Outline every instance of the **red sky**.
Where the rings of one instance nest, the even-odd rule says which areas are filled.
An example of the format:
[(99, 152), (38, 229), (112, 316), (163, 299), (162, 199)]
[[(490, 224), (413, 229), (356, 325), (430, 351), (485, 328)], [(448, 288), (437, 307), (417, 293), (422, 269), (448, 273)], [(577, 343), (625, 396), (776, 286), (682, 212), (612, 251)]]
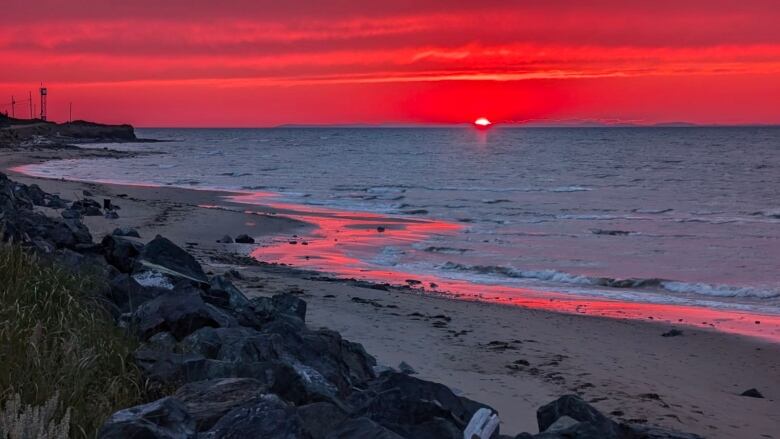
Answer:
[[(368, 1), (132, 0), (15, 0), (3, 3), (0, 26), (0, 112), (13, 94), (19, 100), (42, 81), (49, 87), (49, 118), (65, 120), (72, 100), (75, 117), (108, 122), (128, 122), (141, 126), (267, 126), (288, 123), (460, 123), (483, 115), (496, 121), (557, 120), (587, 120), (640, 122), (686, 121), (702, 123), (780, 123), (780, 3), (776, 0), (692, 0), (636, 2), (622, 0), (408, 1), (376, 2)], [(16, 111), (28, 112), (26, 104)]]

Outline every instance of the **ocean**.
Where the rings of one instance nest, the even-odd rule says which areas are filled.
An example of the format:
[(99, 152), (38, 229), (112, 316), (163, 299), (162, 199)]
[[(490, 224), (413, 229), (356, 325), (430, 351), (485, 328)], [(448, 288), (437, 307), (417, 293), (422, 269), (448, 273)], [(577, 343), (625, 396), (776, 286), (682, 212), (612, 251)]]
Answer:
[[(344, 234), (338, 244), (313, 229), (308, 244), (324, 238), (338, 246), (339, 257), (302, 257), (303, 250), (314, 252), (318, 248), (297, 246), (294, 260), (283, 248), (289, 236), (266, 242), (269, 251), (257, 250), (259, 259), (279, 261), (370, 280), (386, 281), (388, 272), (400, 279), (436, 279), (438, 283), (504, 288), (510, 294), (547, 293), (635, 302), (694, 305), (709, 308), (780, 314), (780, 127), (654, 128), (512, 128), (499, 126), (485, 131), (468, 127), (434, 128), (137, 129), (138, 136), (167, 142), (91, 146), (143, 151), (160, 151), (164, 154), (118, 159), (55, 161), (26, 168), (26, 172), (41, 176), (82, 180), (153, 184), (243, 192), (240, 201), (298, 208), (330, 218), (369, 218), (371, 224), (389, 224), (385, 233)], [(394, 237), (393, 223), (416, 225), (416, 232)], [(334, 226), (333, 233), (352, 227), (342, 222)]]

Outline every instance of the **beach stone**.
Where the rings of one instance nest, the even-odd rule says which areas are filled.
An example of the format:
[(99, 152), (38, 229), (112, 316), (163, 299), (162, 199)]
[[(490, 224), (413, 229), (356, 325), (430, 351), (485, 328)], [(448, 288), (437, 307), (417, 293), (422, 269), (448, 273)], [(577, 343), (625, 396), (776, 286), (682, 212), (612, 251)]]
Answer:
[(332, 431), (348, 418), (348, 414), (343, 410), (332, 403), (324, 402), (316, 402), (298, 407), (297, 412), (301, 419), (304, 432), (309, 435), (312, 439), (322, 439), (326, 437), (328, 433)]
[(209, 431), (198, 436), (209, 439), (224, 438), (243, 438), (294, 439), (302, 437), (302, 423), (300, 418), (297, 414), (294, 407), (290, 406), (274, 394), (266, 394), (259, 397), (254, 403), (233, 409), (222, 417)]
[(360, 417), (355, 419), (351, 419), (343, 423), (324, 438), (329, 439), (349, 439), (353, 438), (392, 439), (405, 439), (399, 435), (366, 417)]
[(303, 300), (289, 293), (284, 293), (275, 295), (272, 298), (273, 305), (277, 312), (297, 317), (303, 322), (305, 320), (307, 308), (307, 303)]
[(229, 280), (223, 276), (219, 275), (211, 278), (210, 282), (210, 286), (208, 290), (203, 292), (202, 295), (205, 301), (219, 307), (226, 308), (251, 308), (252, 305), (249, 299)]
[(222, 327), (239, 326), (235, 319), (217, 308), (204, 302), (197, 290), (193, 289), (180, 289), (168, 292), (144, 303), (133, 313), (132, 323), (136, 333), (143, 340), (147, 340), (156, 333), (165, 331), (170, 332), (178, 341), (202, 327)]
[(122, 312), (133, 312), (144, 303), (159, 296), (168, 292), (168, 290), (154, 287), (146, 287), (139, 284), (136, 280), (126, 273), (120, 273), (112, 278), (109, 284), (109, 290), (108, 297), (111, 301)]
[(199, 431), (209, 430), (217, 421), (234, 408), (256, 401), (263, 393), (267, 392), (267, 384), (252, 378), (223, 378), (196, 382), (187, 384), (181, 387), (175, 392), (174, 397), (183, 403), (187, 410), (194, 418)]
[(131, 273), (135, 260), (140, 254), (144, 247), (141, 243), (113, 235), (106, 235), (101, 242), (104, 255), (108, 263), (114, 266), (122, 273)]
[(588, 404), (579, 397), (575, 395), (565, 395), (552, 402), (540, 407), (537, 411), (537, 419), (539, 431), (545, 431), (561, 417), (566, 416), (582, 423), (587, 423), (591, 424), (610, 437), (617, 435), (617, 425), (593, 407)]
[(568, 416), (562, 416), (559, 418), (544, 431), (547, 432), (555, 432), (567, 429), (580, 422)]
[(147, 438), (174, 439), (187, 439), (196, 437), (195, 422), (186, 410), (182, 403), (171, 397), (167, 397), (153, 402), (118, 411), (112, 415), (100, 429), (98, 437), (104, 439)]
[(143, 247), (136, 261), (136, 271), (143, 271), (148, 270), (160, 272), (171, 277), (182, 279), (187, 279), (202, 285), (208, 285), (208, 280), (201, 266), (193, 256), (166, 238), (159, 235)]
[(190, 353), (178, 353), (167, 350), (162, 350), (151, 343), (147, 343), (136, 350), (133, 354), (134, 361), (146, 378), (153, 382), (167, 386), (206, 379), (204, 371), (207, 367), (205, 363), (206, 359), (201, 355)]
[(141, 237), (139, 233), (136, 229), (127, 227), (122, 227), (120, 228), (115, 228), (112, 233), (113, 236), (126, 237), (130, 237), (139, 238)]
[(219, 243), (226, 243), (226, 244), (234, 242), (232, 237), (229, 235), (224, 235), (223, 237), (216, 241)]
[(87, 198), (75, 201), (71, 205), (70, 209), (78, 211), (81, 215), (86, 216), (102, 216), (103, 212), (101, 206), (97, 201)]
[(487, 406), (456, 395), (447, 387), (441, 384), (427, 381), (398, 372), (391, 371), (382, 373), (378, 378), (370, 382), (365, 390), (349, 395), (348, 402), (356, 408), (354, 415), (365, 416), (404, 437), (427, 437), (462, 438), (463, 430), (478, 409), (483, 408), (493, 409)]
[(235, 240), (236, 243), (245, 243), (250, 244), (255, 243), (255, 239), (245, 234), (241, 234), (236, 237)]
[(740, 396), (743, 396), (755, 398), (764, 398), (764, 396), (755, 388), (751, 388), (741, 393)]
[(46, 194), (46, 198), (44, 204), (47, 207), (54, 209), (62, 209), (67, 208), (68, 204), (66, 200), (61, 199), (60, 197), (56, 195)]
[(80, 212), (78, 210), (74, 209), (66, 209), (61, 212), (61, 216), (66, 219), (80, 219), (82, 216)]

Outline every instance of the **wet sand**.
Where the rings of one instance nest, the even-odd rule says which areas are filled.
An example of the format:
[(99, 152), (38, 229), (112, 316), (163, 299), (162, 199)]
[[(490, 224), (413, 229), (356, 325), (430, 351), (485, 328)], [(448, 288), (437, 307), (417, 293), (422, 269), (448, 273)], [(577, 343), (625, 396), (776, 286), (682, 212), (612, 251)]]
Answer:
[[(350, 339), (362, 343), (382, 364), (393, 366), (404, 360), (424, 378), (442, 382), (470, 397), (493, 405), (502, 414), (502, 433), (536, 432), (535, 409), (564, 393), (578, 393), (600, 409), (621, 419), (655, 424), (717, 438), (750, 437), (780, 437), (780, 344), (706, 329), (682, 327), (682, 336), (662, 337), (673, 326), (668, 323), (553, 312), (513, 305), (458, 300), (409, 288), (377, 289), (361, 282), (342, 281), (285, 266), (256, 263), (243, 256), (252, 253), (263, 260), (264, 250), (271, 253), (288, 244), (313, 231), (300, 215), (283, 208), (248, 206), (224, 198), (224, 193), (170, 188), (81, 183), (31, 178), (11, 173), (11, 177), (25, 183), (37, 183), (45, 190), (72, 200), (82, 197), (82, 190), (91, 191), (96, 199), (109, 198), (121, 207), (117, 221), (92, 216), (84, 219), (97, 240), (117, 226), (135, 226), (146, 240), (160, 233), (187, 247), (211, 272), (221, 272), (236, 266), (246, 279), (238, 283), (248, 295), (268, 295), (286, 291), (298, 293), (309, 303), (309, 325), (331, 327)], [(30, 152), (4, 152), (0, 156), (0, 170), (54, 158), (84, 157), (80, 150), (43, 150)], [(224, 234), (235, 236), (245, 232), (259, 239), (259, 245), (215, 243)], [(755, 387), (765, 396), (764, 400), (739, 396), (742, 391)], [(316, 258), (316, 245), (306, 249)], [(85, 154), (108, 154), (112, 152), (89, 152)]]

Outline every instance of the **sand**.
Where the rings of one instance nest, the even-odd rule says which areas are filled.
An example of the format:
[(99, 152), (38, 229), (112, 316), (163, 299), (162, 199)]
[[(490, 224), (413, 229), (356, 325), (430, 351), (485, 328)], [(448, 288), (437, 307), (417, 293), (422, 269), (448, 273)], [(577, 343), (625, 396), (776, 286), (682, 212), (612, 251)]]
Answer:
[[(218, 192), (168, 188), (83, 183), (32, 178), (10, 173), (12, 178), (25, 183), (37, 183), (45, 190), (70, 199), (80, 198), (86, 189), (98, 199), (109, 198), (121, 207), (119, 220), (89, 217), (85, 221), (97, 240), (117, 226), (135, 226), (146, 240), (160, 233), (181, 244), (198, 257), (208, 271), (218, 273), (236, 267), (246, 278), (238, 284), (249, 296), (291, 292), (301, 295), (308, 303), (308, 325), (335, 329), (351, 340), (359, 342), (382, 364), (395, 367), (404, 360), (423, 378), (444, 383), (471, 398), (490, 404), (501, 413), (503, 433), (536, 432), (535, 409), (564, 393), (578, 393), (601, 410), (620, 419), (659, 425), (715, 438), (780, 438), (780, 345), (757, 339), (704, 329), (684, 328), (682, 337), (661, 337), (670, 328), (669, 324), (558, 313), (497, 304), (461, 301), (403, 288), (379, 290), (355, 282), (337, 281), (287, 267), (249, 262), (244, 256), (257, 245), (215, 243), (222, 235), (247, 233), (258, 238), (278, 236), (288, 237), (306, 231), (309, 226), (266, 208), (259, 214), (245, 214), (238, 204), (235, 211), (198, 207), (217, 204), (229, 205)], [(85, 153), (77, 150), (3, 151), (0, 155), (0, 170), (53, 158), (81, 157)], [(756, 387), (766, 398), (760, 399), (739, 396), (742, 391)], [(111, 157), (111, 152), (87, 152)]]

